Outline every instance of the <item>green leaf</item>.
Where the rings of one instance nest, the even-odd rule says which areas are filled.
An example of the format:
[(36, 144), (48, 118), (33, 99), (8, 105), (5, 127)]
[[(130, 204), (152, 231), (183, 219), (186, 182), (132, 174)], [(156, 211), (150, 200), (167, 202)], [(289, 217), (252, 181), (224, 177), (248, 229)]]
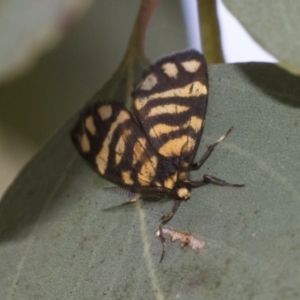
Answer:
[(132, 61), (128, 62), (125, 56), (116, 72), (112, 76), (104, 85), (94, 96), (91, 100), (91, 103), (104, 100), (122, 104), (129, 108), (132, 106), (132, 102), (131, 95), (132, 88), (138, 81), (141, 76), (144, 69), (149, 65), (149, 60), (141, 53), (136, 55)]
[(300, 58), (299, 54), (300, 50), (299, 38), (300, 26), (300, 17), (299, 19), (300, 3), (298, 0), (289, 0), (285, 1), (279, 0), (266, 0), (262, 1), (258, 0), (248, 0), (244, 1), (236, 0), (223, 0), (227, 7), (237, 18), (250, 34), (259, 44), (278, 59), (281, 66), (293, 73), (300, 75)]
[(0, 3), (0, 18), (1, 22), (0, 31), (0, 38), (1, 42), (0, 49), (0, 81), (11, 79), (15, 76), (23, 72), (35, 62), (40, 55), (48, 49), (52, 49), (63, 36), (70, 27), (70, 25), (90, 7), (92, 0), (75, 0), (71, 1), (65, 0), (42, 0), (37, 1), (25, 0), (2, 0)]
[(235, 183), (246, 183), (244, 188), (208, 186), (193, 190), (191, 199), (182, 204), (174, 218), (168, 224), (168, 228), (189, 232), (207, 243), (204, 249), (197, 252), (168, 241), (165, 258), (160, 265), (161, 246), (159, 241), (154, 235), (158, 227), (158, 220), (172, 205), (171, 201), (139, 202), (133, 205), (119, 206), (125, 200), (122, 196), (109, 194), (103, 187), (113, 185), (91, 171), (72, 147), (68, 133), (75, 119), (69, 121), (44, 147), (22, 172), (3, 198), (0, 204), (0, 287), (2, 299), (223, 299), (299, 299), (300, 287), (300, 232), (300, 194), (299, 175), (300, 171), (299, 132), (300, 85), (299, 78), (285, 72), (272, 64), (253, 64), (217, 65), (210, 68), (210, 98), (203, 141), (198, 152), (198, 158), (205, 150), (205, 145), (213, 142), (234, 125), (234, 130), (216, 149), (202, 169), (193, 174), (193, 178), (201, 178), (202, 174), (207, 173)]

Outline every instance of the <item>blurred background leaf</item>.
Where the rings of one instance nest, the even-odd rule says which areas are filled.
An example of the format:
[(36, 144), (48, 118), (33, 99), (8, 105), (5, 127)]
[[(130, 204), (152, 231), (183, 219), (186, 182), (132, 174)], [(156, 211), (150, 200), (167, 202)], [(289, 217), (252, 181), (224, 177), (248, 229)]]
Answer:
[[(139, 1), (129, 0), (125, 2), (120, 0), (113, 1), (104, 0), (95, 2), (82, 21), (70, 30), (64, 40), (52, 51), (43, 55), (35, 66), (27, 73), (11, 82), (3, 83), (0, 87), (0, 141), (0, 154), (2, 158), (0, 162), (0, 196), (20, 168), (63, 122), (73, 115), (87, 101), (92, 97), (114, 72), (120, 63), (127, 45), (140, 3)], [(160, 2), (151, 21), (147, 34), (146, 53), (150, 60), (157, 58), (176, 49), (187, 48), (187, 43), (183, 19), (179, 3), (171, 0), (165, 0)], [(30, 17), (34, 18), (34, 12)]]
[(258, 0), (246, 0), (242, 1), (236, 0), (223, 0), (224, 3), (230, 11), (239, 21), (256, 41), (265, 49), (279, 60), (279, 64), (291, 72), (300, 75), (300, 46), (299, 42), (300, 22), (299, 14), (300, 10), (300, 2), (297, 0), (288, 0), (284, 1), (278, 0), (266, 0), (262, 1)]
[(52, 49), (62, 38), (71, 25), (90, 7), (92, 0), (41, 0), (37, 1), (25, 0), (21, 1), (15, 0), (2, 0), (0, 4), (0, 38), (1, 42), (0, 47), (0, 82), (10, 79), (23, 72), (36, 61), (45, 50)]

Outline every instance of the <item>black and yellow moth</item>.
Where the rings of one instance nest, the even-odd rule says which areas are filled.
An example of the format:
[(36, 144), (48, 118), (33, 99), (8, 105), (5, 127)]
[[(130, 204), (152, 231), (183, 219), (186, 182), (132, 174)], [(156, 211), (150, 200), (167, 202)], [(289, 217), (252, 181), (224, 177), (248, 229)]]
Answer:
[(206, 175), (199, 181), (193, 181), (189, 179), (189, 170), (200, 168), (218, 143), (223, 140), (230, 130), (215, 143), (209, 147), (198, 163), (193, 161), (202, 135), (208, 99), (208, 78), (206, 62), (202, 54), (194, 50), (189, 50), (160, 59), (144, 72), (141, 80), (132, 93), (134, 104), (133, 113), (117, 103), (97, 103), (84, 109), (79, 119), (71, 131), (71, 137), (74, 144), (80, 154), (95, 170), (106, 178), (126, 188), (133, 196), (132, 201), (152, 195), (162, 196), (169, 195), (174, 198), (174, 205), (172, 210), (164, 215), (160, 220), (160, 237), (163, 245), (162, 260), (165, 250), (162, 226), (172, 218), (182, 201), (190, 198), (191, 189), (211, 183), (230, 186), (240, 186), (242, 185), (231, 184), (212, 176)]

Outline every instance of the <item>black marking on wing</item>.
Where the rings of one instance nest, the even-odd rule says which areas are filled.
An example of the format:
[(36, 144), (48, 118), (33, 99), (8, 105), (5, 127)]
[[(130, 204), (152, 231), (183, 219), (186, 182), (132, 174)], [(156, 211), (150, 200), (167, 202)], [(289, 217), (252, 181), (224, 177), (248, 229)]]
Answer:
[[(178, 157), (182, 151), (183, 146), (187, 143), (186, 151), (183, 153), (184, 157), (184, 161), (188, 163), (192, 162), (202, 134), (207, 105), (208, 88), (207, 69), (206, 63), (204, 57), (197, 51), (193, 50), (167, 57), (160, 60), (146, 70), (142, 79), (132, 94), (134, 99), (135, 107), (134, 112), (138, 119), (142, 120), (141, 124), (153, 147), (157, 152), (166, 157)], [(190, 67), (193, 71), (187, 71)], [(147, 80), (151, 77), (152, 81)]]

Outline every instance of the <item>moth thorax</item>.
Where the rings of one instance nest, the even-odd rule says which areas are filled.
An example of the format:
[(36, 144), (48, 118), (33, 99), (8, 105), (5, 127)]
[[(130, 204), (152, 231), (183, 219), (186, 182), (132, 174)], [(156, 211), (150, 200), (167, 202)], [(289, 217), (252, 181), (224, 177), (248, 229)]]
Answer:
[(182, 187), (178, 189), (177, 190), (177, 196), (181, 199), (186, 200), (190, 198), (190, 192), (186, 187)]

